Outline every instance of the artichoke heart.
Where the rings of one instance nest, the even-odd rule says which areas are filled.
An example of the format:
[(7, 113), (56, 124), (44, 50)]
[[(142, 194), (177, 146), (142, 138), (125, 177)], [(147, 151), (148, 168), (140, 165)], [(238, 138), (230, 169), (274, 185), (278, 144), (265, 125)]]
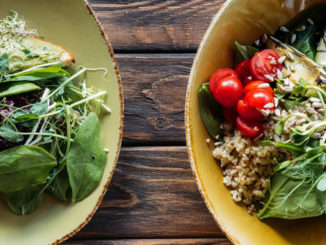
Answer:
[(282, 72), (284, 76), (289, 78), (294, 84), (298, 83), (300, 79), (304, 80), (308, 83), (312, 85), (326, 86), (326, 72), (317, 63), (306, 56), (294, 48), (284, 43), (273, 37), (270, 37), (268, 43), (268, 48), (275, 50), (281, 57), (286, 55), (287, 59), (284, 62), (284, 64)]

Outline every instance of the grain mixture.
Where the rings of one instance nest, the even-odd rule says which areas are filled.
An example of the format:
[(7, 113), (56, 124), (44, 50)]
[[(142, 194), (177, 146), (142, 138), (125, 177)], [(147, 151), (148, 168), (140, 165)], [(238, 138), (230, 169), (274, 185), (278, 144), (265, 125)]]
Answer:
[[(292, 110), (285, 110), (278, 106), (273, 115), (274, 119), (270, 117), (269, 122), (264, 125), (265, 129), (263, 133), (254, 140), (242, 136), (238, 129), (234, 129), (230, 123), (223, 123), (221, 127), (224, 132), (224, 137), (223, 142), (219, 142), (215, 143), (216, 147), (213, 151), (213, 155), (219, 162), (224, 174), (223, 182), (230, 190), (232, 197), (236, 202), (240, 202), (247, 206), (249, 211), (253, 210), (255, 202), (262, 199), (269, 188), (270, 182), (270, 177), (274, 174), (273, 169), (276, 163), (285, 159), (292, 159), (293, 155), (289, 152), (283, 149), (278, 148), (274, 146), (262, 146), (259, 142), (263, 139), (268, 139), (277, 142), (284, 142), (288, 140), (291, 132), (290, 128), (294, 126), (304, 125), (309, 122), (299, 115), (304, 115), (314, 120), (318, 119), (324, 112), (318, 108), (313, 107), (312, 104), (318, 102), (315, 97), (312, 101), (303, 101), (301, 105), (297, 106)], [(283, 133), (281, 137), (275, 136), (275, 120), (287, 117), (293, 115), (285, 122)], [(323, 134), (317, 131), (313, 136), (320, 138)], [(313, 112), (307, 114), (307, 109)]]

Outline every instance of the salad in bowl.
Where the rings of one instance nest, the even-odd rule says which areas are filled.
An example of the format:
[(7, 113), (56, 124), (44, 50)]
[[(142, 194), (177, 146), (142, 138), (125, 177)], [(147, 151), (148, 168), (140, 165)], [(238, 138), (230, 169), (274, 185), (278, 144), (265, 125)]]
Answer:
[(255, 214), (260, 219), (270, 218), (297, 219), (323, 215), (326, 210), (326, 74), (326, 4), (318, 4), (302, 12), (287, 24), (281, 26), (272, 34), (264, 34), (251, 45), (243, 45), (234, 40), (234, 67), (218, 69), (210, 78), (208, 82), (201, 85), (197, 93), (202, 122), (211, 137), (207, 139), (207, 143), (212, 146), (212, 154), (222, 169), (223, 183), (227, 186), (234, 201), (244, 205), (250, 214)]

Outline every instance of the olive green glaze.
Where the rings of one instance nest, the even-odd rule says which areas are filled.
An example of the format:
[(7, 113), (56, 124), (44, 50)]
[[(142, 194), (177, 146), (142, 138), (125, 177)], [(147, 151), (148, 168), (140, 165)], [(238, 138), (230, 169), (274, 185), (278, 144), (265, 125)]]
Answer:
[(89, 73), (88, 77), (89, 85), (95, 88), (108, 91), (106, 103), (112, 110), (112, 115), (101, 117), (101, 139), (104, 146), (109, 150), (107, 163), (102, 181), (96, 190), (89, 197), (78, 203), (68, 205), (47, 197), (39, 208), (32, 215), (24, 216), (16, 216), (0, 202), (0, 245), (34, 245), (57, 244), (71, 236), (84, 226), (92, 216), (101, 201), (115, 166), (121, 143), (123, 115), (123, 103), (121, 83), (114, 57), (111, 48), (106, 42), (94, 18), (89, 11), (86, 4), (83, 0), (0, 0), (0, 18), (6, 17), (9, 10), (15, 10), (24, 17), (30, 27), (35, 27), (44, 38), (63, 47), (74, 55), (76, 60), (76, 65), (82, 65), (88, 67), (106, 67), (109, 71), (107, 77), (103, 77), (103, 72)]
[(211, 75), (219, 68), (233, 66), (233, 50), (232, 45), (235, 40), (245, 44), (250, 44), (264, 32), (273, 33), (281, 25), (285, 24), (301, 10), (316, 2), (326, 2), (325, 0), (240, 0), (229, 0), (224, 5), (211, 24), (201, 44), (194, 62), (188, 83), (186, 107), (186, 126), (187, 146), (192, 168), (195, 174), (199, 188), (210, 212), (231, 241), (235, 244), (248, 245), (319, 245), (326, 244), (326, 215), (319, 217), (293, 221), (270, 219), (260, 221), (254, 216), (249, 215), (246, 209), (233, 201), (229, 191), (224, 185), (221, 170), (212, 156), (211, 148), (206, 144), (206, 140), (209, 136), (201, 120), (198, 102), (197, 92), (202, 83), (207, 82)]

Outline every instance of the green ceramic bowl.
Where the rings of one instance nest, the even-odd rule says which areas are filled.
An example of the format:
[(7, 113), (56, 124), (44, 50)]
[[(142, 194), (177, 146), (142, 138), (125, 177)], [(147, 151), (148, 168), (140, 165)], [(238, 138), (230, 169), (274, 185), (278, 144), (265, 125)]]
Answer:
[(91, 218), (100, 204), (106, 191), (115, 167), (120, 149), (123, 126), (123, 99), (121, 83), (117, 65), (108, 38), (99, 25), (88, 5), (82, 0), (0, 0), (0, 19), (8, 15), (9, 10), (14, 10), (24, 17), (30, 27), (36, 28), (45, 39), (63, 47), (74, 55), (76, 59), (76, 65), (82, 65), (88, 67), (106, 67), (110, 72), (105, 79), (102, 72), (90, 73), (88, 81), (95, 88), (108, 91), (106, 103), (112, 110), (112, 114), (101, 119), (101, 139), (105, 147), (109, 149), (107, 163), (102, 180), (96, 190), (88, 197), (82, 201), (75, 204), (66, 204), (55, 200), (49, 197), (44, 199), (41, 205), (33, 214), (25, 216), (16, 216), (0, 202), (0, 245), (36, 245), (57, 244), (72, 236), (82, 228)]
[(249, 245), (317, 245), (326, 244), (326, 216), (315, 218), (292, 221), (270, 219), (262, 222), (255, 217), (248, 214), (245, 208), (235, 203), (232, 199), (229, 191), (223, 184), (221, 170), (212, 156), (211, 149), (206, 143), (205, 139), (209, 137), (201, 121), (196, 91), (202, 83), (208, 81), (210, 77), (217, 69), (225, 67), (233, 67), (233, 54), (232, 45), (233, 41), (250, 44), (263, 33), (272, 33), (281, 25), (285, 24), (300, 11), (317, 2), (326, 2), (326, 0), (228, 0), (215, 17), (203, 39), (194, 62), (188, 84), (186, 106), (186, 127), (187, 145), (192, 168), (195, 174), (199, 188), (210, 212), (223, 231), (234, 244)]

